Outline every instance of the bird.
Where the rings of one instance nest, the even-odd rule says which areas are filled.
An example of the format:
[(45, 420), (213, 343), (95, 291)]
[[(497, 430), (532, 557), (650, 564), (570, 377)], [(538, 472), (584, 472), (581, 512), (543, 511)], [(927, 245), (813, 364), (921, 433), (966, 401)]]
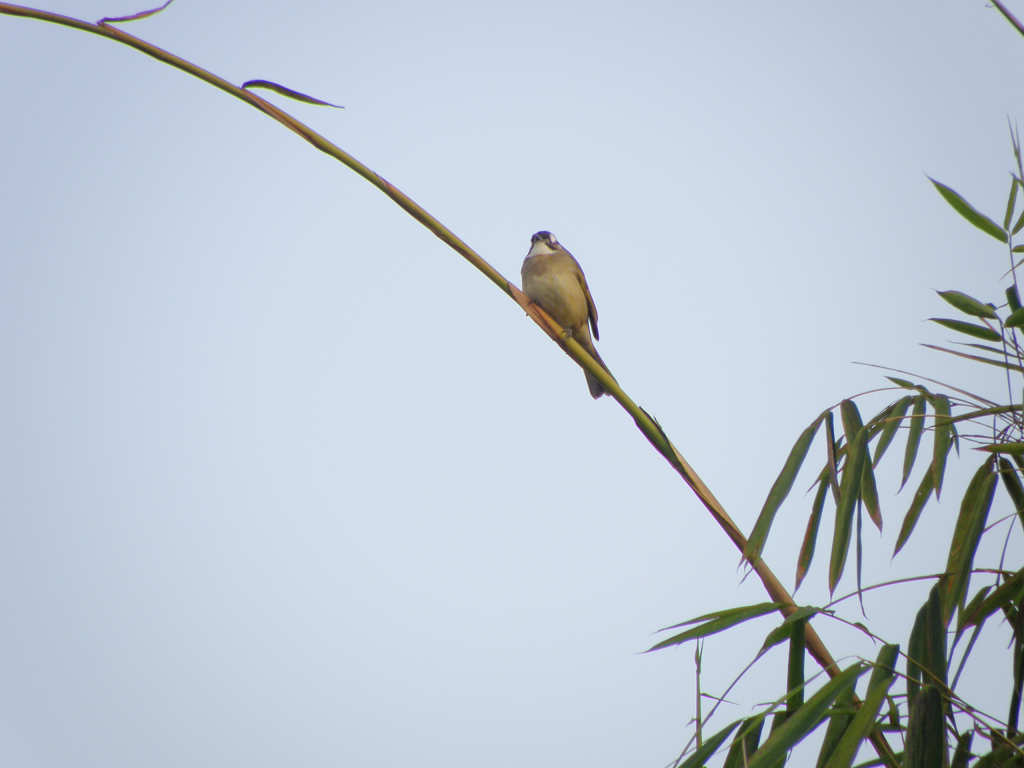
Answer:
[[(595, 340), (599, 338), (596, 307), (580, 265), (568, 250), (563, 247), (551, 232), (542, 229), (531, 236), (531, 245), (521, 269), (523, 291), (530, 300), (538, 305), (560, 325), (611, 375), (610, 371), (594, 347), (591, 331)], [(585, 370), (586, 379), (591, 396), (596, 399), (607, 392), (596, 376)]]

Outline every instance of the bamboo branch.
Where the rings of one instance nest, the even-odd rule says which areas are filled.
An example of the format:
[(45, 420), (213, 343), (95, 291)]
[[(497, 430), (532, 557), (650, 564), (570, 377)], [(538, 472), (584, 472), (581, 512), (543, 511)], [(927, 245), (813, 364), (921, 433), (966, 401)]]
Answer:
[[(0, 14), (36, 19), (81, 30), (117, 41), (179, 69), (245, 102), (264, 113), (301, 137), (317, 149), (336, 159), (374, 185), (405, 211), (474, 266), (511, 298), (582, 367), (597, 377), (605, 389), (632, 417), (637, 427), (691, 489), (742, 556), (746, 549), (747, 539), (710, 490), (672, 444), (667, 435), (652, 417), (625, 394), (614, 379), (571, 337), (566, 337), (562, 328), (477, 253), (418, 204), (381, 176), (312, 129), (261, 97), (163, 49), (102, 21), (94, 23), (42, 10), (0, 2)], [(749, 562), (773, 601), (781, 604), (781, 613), (788, 617), (797, 607), (792, 597), (761, 558), (757, 557)], [(838, 665), (809, 622), (805, 625), (806, 649), (831, 678), (841, 673)], [(896, 765), (894, 754), (878, 729), (870, 737), (881, 759), (892, 767)]]

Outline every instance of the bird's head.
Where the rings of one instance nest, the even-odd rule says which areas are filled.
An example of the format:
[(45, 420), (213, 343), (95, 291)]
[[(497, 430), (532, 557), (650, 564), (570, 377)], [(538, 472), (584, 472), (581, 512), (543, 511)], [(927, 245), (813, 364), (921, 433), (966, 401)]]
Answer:
[(557, 248), (559, 244), (552, 232), (544, 230), (534, 233), (531, 238), (531, 243), (535, 244), (539, 242), (553, 249)]

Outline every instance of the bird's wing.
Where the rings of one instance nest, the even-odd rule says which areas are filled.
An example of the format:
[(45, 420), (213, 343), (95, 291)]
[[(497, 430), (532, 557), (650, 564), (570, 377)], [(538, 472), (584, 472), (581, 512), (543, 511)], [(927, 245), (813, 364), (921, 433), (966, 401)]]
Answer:
[(588, 307), (589, 322), (595, 339), (599, 339), (598, 327), (597, 323), (598, 317), (597, 309), (587, 283), (583, 272), (579, 264), (571, 254), (569, 255), (576, 267), (576, 277), (585, 295)]

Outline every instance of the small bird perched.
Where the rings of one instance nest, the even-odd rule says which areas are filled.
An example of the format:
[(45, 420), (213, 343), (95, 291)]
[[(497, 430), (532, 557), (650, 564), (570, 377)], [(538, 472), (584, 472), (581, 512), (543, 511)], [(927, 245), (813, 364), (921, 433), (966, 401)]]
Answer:
[[(611, 373), (595, 349), (589, 328), (593, 328), (593, 338), (598, 340), (597, 311), (583, 272), (575, 258), (559, 243), (551, 232), (540, 231), (531, 236), (531, 247), (523, 263), (521, 272), (524, 292), (529, 299), (538, 305), (571, 335), (607, 372)], [(606, 392), (600, 381), (588, 371), (584, 371), (591, 395), (596, 399)]]

